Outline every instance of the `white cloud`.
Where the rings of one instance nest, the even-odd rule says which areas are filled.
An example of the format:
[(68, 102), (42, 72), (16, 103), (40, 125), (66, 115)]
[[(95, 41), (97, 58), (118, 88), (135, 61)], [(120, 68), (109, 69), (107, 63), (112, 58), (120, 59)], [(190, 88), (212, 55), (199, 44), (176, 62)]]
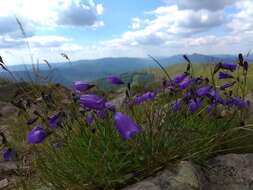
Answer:
[(96, 29), (96, 28), (103, 27), (105, 25), (104, 22), (105, 21), (98, 21), (96, 22), (91, 26)]
[(237, 0), (165, 0), (165, 2), (171, 3), (175, 3), (178, 5), (179, 9), (184, 9), (199, 10), (204, 9), (212, 11), (222, 10), (227, 6), (231, 5)]
[[(166, 6), (160, 7), (152, 11), (147, 12), (147, 16), (151, 16), (153, 18), (144, 19), (143, 21), (139, 18), (133, 18), (131, 27), (135, 31), (129, 31), (124, 33), (120, 38), (111, 40), (106, 42), (108, 44), (115, 47), (126, 46), (155, 46), (168, 44), (172, 44), (179, 39), (196, 35), (201, 32), (208, 32), (210, 29), (221, 26), (226, 21), (224, 13), (221, 11), (217, 11), (213, 12), (206, 10), (200, 10), (196, 11), (190, 10), (181, 10), (175, 5), (170, 6)], [(147, 22), (144, 21), (147, 20)]]
[[(15, 17), (13, 16), (0, 16), (0, 26), (3, 26), (1, 27), (0, 28), (0, 36), (5, 36), (15, 38), (19, 38), (23, 37), (21, 31), (21, 30), (18, 25)], [(25, 21), (22, 26), (25, 31), (27, 37), (34, 35), (35, 30), (34, 29), (34, 24), (32, 21), (25, 19), (23, 20)]]
[(140, 18), (135, 17), (135, 18), (132, 19), (132, 22), (130, 26), (129, 27), (134, 30), (139, 29), (140, 29), (141, 25), (141, 23), (139, 22), (141, 22)]
[(238, 12), (231, 16), (231, 22), (227, 25), (230, 30), (232, 30), (232, 32), (242, 35), (242, 33), (249, 33), (253, 34), (253, 19), (252, 21), (253, 15), (253, 1), (249, 0), (244, 0), (246, 1), (238, 1), (236, 5)]
[(15, 40), (13, 38), (0, 36), (0, 49), (4, 49), (17, 48), (23, 45), (24, 43), (23, 41), (19, 39)]
[(54, 47), (58, 47), (62, 45), (72, 41), (72, 39), (67, 38), (60, 36), (34, 36), (27, 39), (27, 40), (30, 44), (32, 48), (43, 48)]
[(96, 9), (98, 15), (102, 15), (104, 11), (104, 8), (102, 4), (97, 4)]
[(13, 52), (17, 54), (25, 55), (26, 49), (24, 37), (16, 20), (15, 15), (20, 20), (28, 41), (34, 52), (38, 52), (43, 55), (42, 51), (47, 52), (55, 50), (68, 51), (72, 52), (81, 50), (81, 47), (73, 42), (72, 40), (62, 36), (58, 36), (54, 35), (50, 36), (39, 36), (35, 35), (37, 31), (41, 31), (43, 28), (52, 29), (57, 29), (58, 26), (65, 27), (69, 26), (74, 27), (89, 27), (92, 29), (104, 26), (104, 22), (97, 18), (104, 13), (104, 8), (102, 4), (97, 4), (92, 0), (45, 0), (41, 1), (29, 0), (1, 0), (0, 5), (1, 9), (0, 14), (0, 35), (0, 44), (1, 52)]
[[(65, 43), (67, 44), (64, 44), (57, 49), (58, 51), (63, 52), (77, 52), (83, 50), (83, 47), (79, 45), (75, 44), (67, 43), (69, 44)], [(50, 49), (54, 51), (56, 49)]]
[[(33, 56), (33, 60), (35, 60), (40, 59), (38, 60), (46, 59), (50, 62), (60, 62), (64, 61), (60, 55), (63, 52), (71, 55), (71, 57), (84, 49), (83, 47), (79, 45), (72, 42), (71, 39), (66, 39), (62, 37), (58, 36), (46, 36), (48, 37), (42, 36), (44, 37), (32, 37), (29, 42), (31, 46), (30, 50), (25, 46), (24, 41), (11, 41), (10, 43), (10, 47), (4, 48), (0, 48), (0, 54), (4, 59), (7, 64), (7, 65), (14, 64), (25, 64), (23, 63), (30, 64), (31, 62), (30, 58), (31, 54)], [(80, 54), (78, 54), (78, 58), (75, 59), (80, 59)], [(2, 46), (1, 41), (1, 37), (0, 40), (0, 47)], [(18, 48), (21, 47), (23, 48)]]
[(130, 26), (129, 27), (130, 29), (137, 30), (141, 28), (142, 28), (148, 24), (149, 24), (150, 20), (148, 19), (141, 20), (141, 19), (137, 17), (133, 17), (135, 18), (132, 18), (132, 21)]
[(26, 47), (26, 42), (28, 42), (30, 44), (31, 48), (41, 48), (58, 47), (64, 44), (68, 43), (72, 41), (72, 39), (66, 38), (62, 36), (32, 36), (25, 39), (23, 38), (18, 38), (16, 39), (9, 37), (0, 36), (0, 48), (7, 49), (16, 49), (22, 47), (22, 48)]
[(58, 18), (56, 22), (56, 23), (60, 25), (85, 26), (91, 26), (97, 22), (97, 15), (101, 15), (103, 12), (103, 7), (100, 3), (96, 6), (95, 7), (90, 4), (86, 2), (84, 3), (85, 2), (78, 0), (80, 1), (70, 1), (67, 7), (61, 8), (63, 9), (58, 10)]
[[(33, 28), (46, 26), (47, 27), (55, 27), (59, 25), (82, 26), (91, 26), (97, 22), (99, 23), (98, 16), (103, 14), (104, 8), (102, 4), (97, 4), (90, 0), (45, 0), (41, 1), (29, 0), (0, 0), (0, 7), (2, 7), (0, 14), (0, 19), (8, 21), (12, 19), (16, 15), (24, 23), (33, 23)], [(17, 23), (9, 22), (14, 25)]]
[[(237, 9), (237, 12), (226, 13), (225, 8), (233, 3), (231, 1), (215, 1), (211, 1), (216, 5), (209, 6), (210, 1), (198, 1), (199, 5), (198, 8), (194, 7), (182, 8), (174, 4), (172, 5), (162, 6), (152, 11), (146, 12), (146, 18), (142, 19), (137, 17), (132, 19), (132, 24), (128, 27), (133, 30), (126, 31), (119, 37), (111, 40), (105, 41), (101, 43), (101, 49), (113, 52), (112, 54), (116, 56), (115, 52), (120, 55), (124, 52), (133, 56), (139, 55), (140, 56), (146, 56), (149, 54), (160, 56), (184, 53), (192, 53), (196, 52), (208, 54), (226, 53), (231, 54), (241, 52), (246, 52), (250, 49), (252, 49), (253, 39), (253, 26), (252, 22), (253, 14), (253, 1), (249, 0), (245, 0), (244, 2), (238, 1), (236, 5), (232, 5)], [(147, 23), (143, 24), (145, 19), (149, 19)], [(226, 26), (230, 26), (229, 30), (226, 30)], [(192, 1), (194, 6), (197, 1)], [(206, 6), (210, 7), (208, 10)]]
[(213, 12), (206, 10), (200, 10), (196, 11), (190, 10), (180, 10), (177, 5), (172, 5), (174, 6), (168, 6), (160, 7), (151, 12), (150, 13), (154, 15), (156, 18), (152, 21), (150, 26), (148, 27), (157, 27), (161, 29), (166, 29), (168, 33), (179, 34), (185, 34), (187, 35), (198, 32), (202, 32), (207, 31), (212, 28), (221, 25), (225, 22), (225, 15), (223, 11), (217, 11)]

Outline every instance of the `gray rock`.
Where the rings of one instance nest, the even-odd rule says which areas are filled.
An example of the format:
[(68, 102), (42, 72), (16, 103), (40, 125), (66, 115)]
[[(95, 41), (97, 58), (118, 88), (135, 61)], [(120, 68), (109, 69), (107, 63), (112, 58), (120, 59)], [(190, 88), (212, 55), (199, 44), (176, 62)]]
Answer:
[(126, 188), (123, 190), (190, 190), (253, 190), (253, 154), (229, 154), (227, 155), (219, 156), (215, 158), (208, 161), (204, 167), (201, 167), (186, 161), (180, 162), (176, 167), (167, 169), (153, 177), (151, 177), (141, 182)]
[(157, 185), (156, 186), (153, 182), (149, 182), (148, 180), (146, 181), (144, 181), (137, 184), (131, 187), (124, 189), (125, 190), (161, 190), (161, 187)]
[(13, 161), (3, 161), (1, 162), (0, 163), (0, 174), (3, 173), (10, 173), (8, 174), (12, 173), (15, 173), (17, 171), (18, 167), (17, 168), (17, 163)]
[(219, 156), (207, 162), (207, 167), (204, 168), (204, 172), (207, 180), (209, 184), (207, 190), (253, 190), (253, 154), (227, 154), (229, 155)]
[(196, 190), (200, 189), (200, 178), (196, 169), (192, 163), (191, 162), (181, 161), (176, 167), (171, 169), (171, 170), (168, 169), (162, 172), (161, 172), (154, 177), (149, 178), (135, 185), (129, 187), (124, 190)]
[[(10, 132), (11, 134), (11, 130), (10, 130), (13, 123), (17, 121), (17, 119), (18, 109), (16, 107), (9, 103), (4, 102), (0, 102), (0, 133), (4, 133), (4, 134), (7, 139), (8, 140), (12, 138)], [(0, 144), (2, 141), (2, 137), (0, 137)]]
[(15, 116), (17, 114), (18, 110), (16, 107), (9, 103), (4, 102), (0, 102), (0, 111), (1, 115), (6, 116)]
[(0, 180), (0, 189), (3, 189), (9, 185), (9, 183), (8, 179), (2, 179), (4, 180)]
[(118, 95), (117, 97), (112, 100), (111, 99), (111, 103), (117, 108), (115, 109), (119, 109), (124, 102), (126, 97), (125, 94), (125, 93)]

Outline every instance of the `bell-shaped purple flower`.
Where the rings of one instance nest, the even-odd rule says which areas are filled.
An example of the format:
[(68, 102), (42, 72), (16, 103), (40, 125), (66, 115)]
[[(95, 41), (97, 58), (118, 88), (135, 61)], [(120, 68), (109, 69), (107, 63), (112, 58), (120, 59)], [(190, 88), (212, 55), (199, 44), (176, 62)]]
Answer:
[(226, 102), (225, 101), (220, 95), (219, 91), (215, 90), (216, 89), (211, 89), (209, 93), (209, 96), (207, 97), (210, 97), (214, 103), (219, 103), (223, 105), (225, 105)]
[(56, 113), (52, 115), (48, 118), (49, 126), (54, 129), (58, 127), (59, 127), (59, 113)]
[(183, 81), (187, 76), (185, 73), (179, 73), (175, 75), (173, 79), (173, 81), (177, 84)]
[(243, 109), (248, 107), (249, 105), (249, 101), (246, 101), (239, 97), (234, 97), (236, 98), (233, 98), (229, 100), (228, 99), (227, 105), (232, 106), (234, 106), (238, 108), (239, 109)]
[(133, 103), (138, 105), (143, 103), (147, 101), (151, 101), (154, 100), (154, 99), (156, 95), (156, 93), (154, 92), (147, 92), (142, 95), (139, 95), (134, 98)]
[(207, 96), (209, 93), (209, 92), (212, 88), (212, 86), (206, 86), (199, 88), (196, 93), (198, 94), (196, 95), (203, 97), (203, 96)]
[(186, 91), (183, 95), (183, 99), (188, 99), (192, 97), (192, 93), (191, 90)]
[(207, 112), (210, 113), (215, 109), (216, 105), (217, 104), (214, 103), (210, 104), (207, 108)]
[(28, 133), (27, 140), (29, 144), (38, 144), (44, 141), (47, 136), (47, 134), (45, 130), (45, 129), (40, 126), (38, 126), (34, 128)]
[(224, 90), (233, 86), (235, 85), (233, 84), (237, 83), (235, 81), (231, 83), (227, 83), (220, 87), (221, 90)]
[(172, 102), (171, 106), (172, 104), (172, 111), (174, 112), (178, 112), (180, 110), (181, 106), (181, 99), (177, 100), (173, 102)]
[(137, 95), (138, 96), (134, 97), (133, 102), (134, 104), (138, 105), (142, 103), (142, 99), (141, 96)]
[(115, 127), (118, 131), (122, 138), (126, 140), (130, 139), (137, 134), (140, 133), (141, 129), (139, 127), (131, 118), (124, 114), (120, 112), (116, 112), (115, 116), (114, 117), (115, 123)]
[(86, 116), (85, 120), (87, 125), (92, 125), (92, 124), (94, 120), (94, 118), (92, 114), (90, 113)]
[(6, 161), (11, 161), (13, 159), (14, 155), (14, 151), (10, 148), (4, 148), (3, 151), (3, 160)]
[(197, 111), (201, 106), (201, 100), (199, 99), (193, 100), (195, 99), (191, 99), (189, 102), (188, 107), (189, 111), (193, 113)]
[(146, 93), (142, 95), (142, 101), (145, 101), (154, 100), (154, 99), (156, 95), (154, 92), (146, 92)]
[(221, 79), (227, 79), (232, 78), (234, 77), (230, 74), (225, 72), (219, 72), (219, 76), (218, 74), (220, 80)]
[(106, 109), (110, 110), (112, 112), (116, 112), (116, 107), (110, 102), (106, 102), (105, 105)]
[(236, 64), (222, 63), (221, 66), (222, 69), (228, 70), (232, 72), (236, 70), (237, 66)]
[(89, 83), (84, 81), (75, 81), (74, 83), (74, 87), (75, 91), (80, 92), (84, 92), (95, 86), (95, 85)]
[(120, 85), (124, 84), (124, 83), (120, 77), (116, 76), (109, 76), (108, 78), (107, 76), (107, 81), (112, 84), (115, 85)]
[(105, 107), (106, 100), (102, 97), (92, 94), (84, 94), (86, 95), (81, 95), (80, 98), (80, 104), (82, 107), (91, 109), (100, 110), (104, 109)]
[(188, 87), (190, 84), (191, 86), (192, 80), (190, 78), (186, 78), (181, 82), (179, 84), (180, 89), (184, 89)]
[(108, 115), (108, 113), (106, 109), (102, 109), (104, 110), (97, 110), (96, 113), (97, 117), (101, 119), (105, 119)]

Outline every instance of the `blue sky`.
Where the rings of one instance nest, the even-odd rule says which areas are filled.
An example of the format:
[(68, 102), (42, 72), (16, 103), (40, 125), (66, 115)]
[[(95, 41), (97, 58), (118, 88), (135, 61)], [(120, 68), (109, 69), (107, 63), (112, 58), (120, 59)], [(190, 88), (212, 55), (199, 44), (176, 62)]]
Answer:
[(104, 40), (109, 40), (119, 36), (126, 31), (129, 30), (129, 26), (132, 22), (132, 18), (137, 17), (144, 17), (146, 11), (154, 9), (160, 5), (164, 1), (156, 0), (138, 0), (138, 3), (136, 3), (136, 0), (126, 0), (122, 1), (118, 0), (102, 0), (98, 1), (94, 1), (98, 4), (102, 4), (105, 8), (103, 15), (97, 17), (101, 20), (107, 24), (100, 28), (95, 30), (88, 27), (87, 28), (81, 27), (83, 28), (75, 28), (73, 31), (73, 28), (60, 28), (56, 31), (47, 30), (39, 31), (38, 34), (41, 35), (62, 35), (70, 38), (74, 36), (76, 40), (80, 43), (84, 44), (93, 44), (99, 41)]
[[(51, 62), (63, 61), (59, 53), (67, 53), (72, 60), (87, 59), (93, 59), (105, 57), (145, 57), (149, 54), (156, 56), (167, 56), (184, 53), (223, 54), (234, 54), (240, 52), (244, 53), (252, 49), (253, 35), (253, 0), (207, 0), (53, 0), (1, 0), (0, 5), (2, 9), (0, 16), (0, 55), (6, 60), (7, 64), (14, 64), (29, 63), (29, 54), (32, 54), (35, 59), (39, 61), (46, 59)], [(21, 21), (26, 32), (26, 38), (22, 36), (19, 28), (15, 20), (15, 15)], [(28, 41), (31, 47), (30, 51), (26, 47), (26, 41)]]

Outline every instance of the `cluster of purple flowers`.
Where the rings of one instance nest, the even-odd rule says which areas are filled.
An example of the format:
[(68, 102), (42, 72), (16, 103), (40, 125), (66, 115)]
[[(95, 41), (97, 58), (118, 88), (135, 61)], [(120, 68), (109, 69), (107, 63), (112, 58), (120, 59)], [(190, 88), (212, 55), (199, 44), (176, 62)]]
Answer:
[[(98, 96), (94, 94), (85, 94), (80, 96), (80, 106), (86, 109), (92, 110), (95, 111), (97, 117), (101, 119), (103, 119), (107, 117), (108, 113), (108, 111), (110, 111), (114, 113), (115, 127), (116, 128), (123, 139), (130, 139), (135, 135), (141, 131), (140, 128), (131, 118), (124, 114), (120, 112), (116, 112), (116, 109), (114, 105), (103, 97)], [(122, 79), (116, 76), (108, 76), (107, 81), (113, 85), (120, 85), (125, 84)], [(89, 126), (90, 125), (94, 122), (94, 117), (91, 112), (87, 114), (86, 118), (86, 122)], [(149, 99), (152, 99), (154, 96), (154, 94), (150, 92), (145, 94), (141, 97), (142, 101)]]
[(141, 95), (137, 95), (135, 98), (134, 96), (133, 103), (139, 105), (147, 101), (151, 101), (155, 99), (156, 93), (154, 92), (148, 91), (150, 92), (147, 92)]
[[(94, 113), (97, 118), (102, 119), (107, 118), (109, 111), (115, 114), (114, 118), (115, 120), (115, 127), (123, 139), (129, 139), (133, 137), (133, 136), (141, 131), (139, 126), (128, 116), (120, 112), (116, 112), (115, 106), (109, 101), (108, 101), (103, 97), (93, 94), (88, 94), (88, 90), (94, 87), (95, 85), (89, 83), (84, 81), (76, 81), (73, 86), (76, 93), (79, 94), (79, 99), (80, 107), (87, 111), (85, 121), (87, 125), (92, 125), (94, 121)], [(40, 125), (35, 127), (29, 132), (27, 136), (27, 140), (28, 144), (37, 144), (41, 143), (49, 136), (49, 132), (44, 128)], [(48, 124), (51, 129), (55, 129), (59, 127), (61, 123), (60, 113), (53, 113), (48, 119)], [(119, 77), (115, 76), (108, 76), (107, 81), (114, 85), (120, 85), (125, 84)], [(152, 99), (155, 95), (150, 92), (143, 95), (142, 99), (144, 100)], [(8, 160), (8, 155), (10, 154), (6, 150), (4, 154), (5, 156), (5, 160)]]
[[(237, 81), (233, 75), (233, 72), (241, 66), (246, 74), (247, 73), (248, 67), (248, 63), (240, 59), (239, 66), (235, 64), (221, 63), (215, 65), (213, 76), (218, 73), (218, 79), (222, 81), (230, 80), (218, 88), (215, 84), (211, 84), (207, 78), (199, 77), (195, 78), (188, 73), (188, 72), (176, 74), (174, 78), (163, 82), (163, 87), (168, 88), (170, 92), (173, 92), (176, 98), (170, 104), (172, 112), (178, 112), (184, 107), (186, 107), (187, 112), (192, 113), (196, 112), (204, 107), (209, 114), (218, 106), (223, 106), (229, 108), (246, 109), (249, 105), (249, 101), (244, 100), (244, 98), (237, 96), (227, 95), (226, 91), (231, 89), (235, 85), (237, 84)], [(128, 140), (137, 134), (141, 132), (141, 128), (128, 116), (122, 112), (118, 112), (112, 102), (108, 101), (103, 97), (89, 92), (89, 90), (95, 86), (89, 82), (81, 81), (76, 81), (73, 86), (74, 90), (77, 95), (77, 101), (80, 105), (80, 109), (84, 110), (85, 119), (85, 123), (90, 126), (95, 122), (95, 119), (106, 119), (111, 112), (114, 116), (115, 128), (123, 139)], [(37, 144), (41, 143), (51, 134), (49, 130), (40, 125), (38, 125), (29, 132), (27, 136), (27, 140), (28, 144)], [(131, 104), (140, 105), (148, 101), (153, 101), (159, 93), (162, 93), (166, 91), (160, 90), (149, 91), (133, 97), (134, 98), (128, 97)], [(61, 126), (62, 122), (62, 114), (59, 112), (51, 115), (48, 119), (48, 123), (49, 129), (54, 130)], [(107, 81), (113, 85), (122, 85), (126, 83), (121, 78), (117, 76), (108, 76)], [(11, 148), (5, 148), (3, 152), (3, 158), (7, 161), (11, 160), (14, 152)]]
[[(210, 84), (208, 80), (203, 79), (202, 77), (194, 78), (190, 76), (187, 72), (178, 74), (172, 79), (169, 86), (170, 90), (183, 94), (181, 97), (171, 103), (171, 108), (174, 112), (179, 111), (184, 104), (187, 105), (187, 110), (192, 113), (198, 111), (203, 105), (207, 103), (207, 112), (211, 112), (219, 105), (225, 106), (229, 108), (234, 107), (238, 109), (243, 109), (249, 107), (249, 102), (240, 97), (234, 97), (226, 95), (226, 89), (231, 90), (230, 88), (234, 86), (237, 82), (232, 74), (238, 67), (238, 65), (225, 63), (225, 64), (220, 63), (215, 66), (213, 76), (218, 72), (218, 79), (223, 80), (227, 79), (232, 81), (224, 84), (218, 88), (214, 84)], [(248, 69), (248, 65), (246, 62), (246, 66), (242, 65), (243, 69)]]

